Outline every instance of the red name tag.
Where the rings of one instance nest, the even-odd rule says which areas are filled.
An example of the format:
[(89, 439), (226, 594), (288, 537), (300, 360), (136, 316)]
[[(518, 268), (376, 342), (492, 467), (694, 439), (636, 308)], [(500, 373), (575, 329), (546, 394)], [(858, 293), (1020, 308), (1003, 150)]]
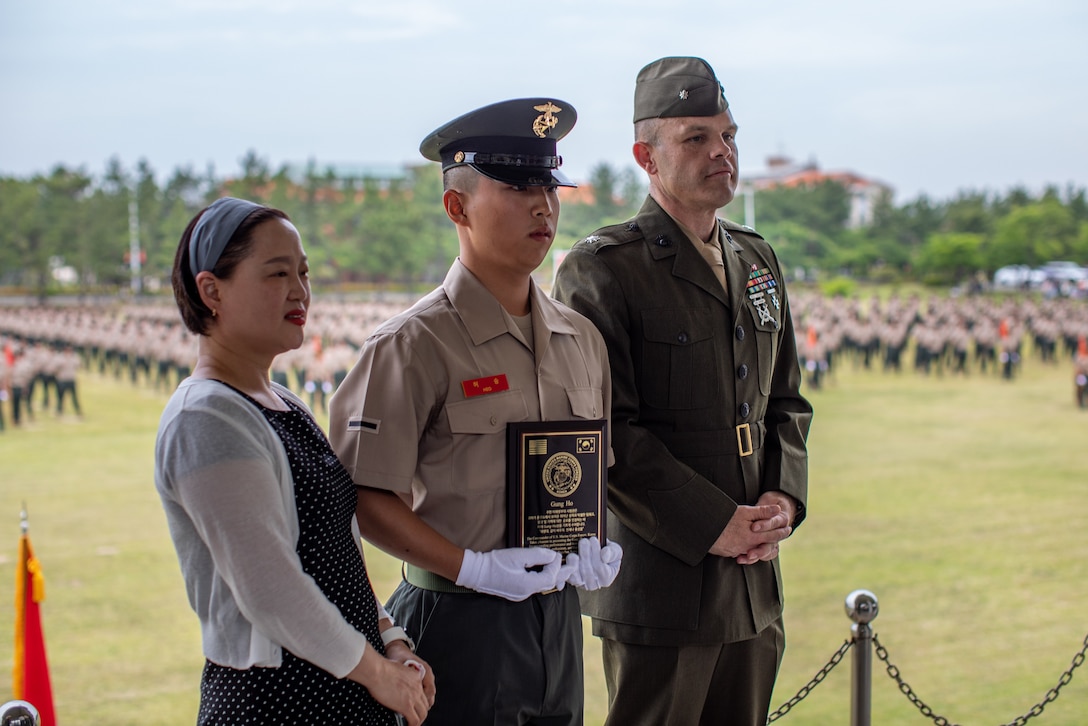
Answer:
[(462, 381), (461, 385), (466, 398), (497, 392), (504, 391), (509, 389), (507, 378), (505, 374), (483, 377), (475, 379)]

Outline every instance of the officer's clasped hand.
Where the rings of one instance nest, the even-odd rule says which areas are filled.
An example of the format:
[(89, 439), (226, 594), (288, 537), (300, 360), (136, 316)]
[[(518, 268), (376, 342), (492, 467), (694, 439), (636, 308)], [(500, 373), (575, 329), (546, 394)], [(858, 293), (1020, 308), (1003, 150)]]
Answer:
[(564, 583), (586, 590), (595, 590), (610, 586), (617, 576), (620, 568), (622, 556), (622, 548), (614, 542), (609, 541), (603, 548), (596, 536), (579, 540), (579, 552), (568, 554), (560, 573), (560, 590)]
[[(456, 584), (479, 592), (498, 596), (514, 602), (522, 601), (534, 594), (550, 591), (557, 587), (562, 559), (558, 552), (543, 547), (499, 549), (481, 553), (466, 548)], [(538, 571), (528, 568), (543, 568)]]

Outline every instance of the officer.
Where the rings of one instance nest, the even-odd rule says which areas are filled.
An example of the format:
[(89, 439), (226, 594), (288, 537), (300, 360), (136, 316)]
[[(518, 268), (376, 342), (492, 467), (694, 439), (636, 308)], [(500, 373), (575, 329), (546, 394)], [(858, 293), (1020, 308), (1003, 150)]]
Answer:
[(736, 125), (714, 70), (701, 58), (671, 57), (652, 62), (639, 73), (634, 91), (635, 160), (649, 177), (649, 197), (633, 220), (599, 230), (575, 245), (558, 270), (555, 296), (593, 320), (608, 345), (613, 384), (612, 431), (616, 464), (609, 472), (609, 532), (624, 548), (626, 562), (613, 587), (583, 597), (584, 612), (593, 617), (593, 633), (601, 637), (611, 725), (710, 724), (764, 725), (784, 643), (777, 545), (804, 519), (807, 484), (806, 440), (812, 409), (799, 392), (801, 376), (789, 302), (779, 261), (770, 246), (753, 230), (717, 218), (717, 210), (732, 201), (737, 183)]
[(582, 635), (578, 597), (568, 583), (590, 590), (610, 584), (619, 568), (620, 548), (585, 537), (564, 565), (558, 552), (542, 548), (506, 547), (506, 439), (508, 422), (607, 418), (612, 398), (607, 353), (600, 335), (587, 319), (544, 295), (530, 276), (548, 255), (559, 216), (558, 186), (573, 186), (560, 171), (556, 143), (574, 126), (576, 111), (563, 100), (539, 98), (504, 101), (470, 112), (438, 128), (421, 143), (423, 157), (442, 163), (445, 211), (456, 227), (460, 253), (439, 288), (374, 330), (364, 343), (357, 362), (330, 401), (330, 440), (359, 487), (358, 521), (363, 534), (384, 550), (406, 561), (405, 577), (386, 607), (416, 641), (418, 652), (434, 669), (440, 693), (427, 719), (428, 725), (501, 724), (577, 725), (583, 722)]

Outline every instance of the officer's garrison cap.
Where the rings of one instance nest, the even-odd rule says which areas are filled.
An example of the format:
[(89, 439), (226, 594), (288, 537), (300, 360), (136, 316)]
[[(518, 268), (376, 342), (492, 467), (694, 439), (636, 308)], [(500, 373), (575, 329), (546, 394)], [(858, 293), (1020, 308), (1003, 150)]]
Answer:
[(724, 91), (711, 66), (704, 59), (693, 57), (665, 57), (646, 65), (637, 76), (634, 97), (634, 122), (650, 118), (715, 116), (728, 110), (728, 102), (724, 95)]
[(556, 151), (556, 142), (569, 132), (578, 117), (572, 105), (560, 100), (543, 98), (509, 100), (489, 105), (467, 113), (441, 126), (426, 137), (420, 145), (420, 153), (429, 160), (441, 162), (443, 171), (456, 166), (468, 165), (484, 175), (501, 182), (527, 186), (577, 186), (558, 170), (563, 161)]

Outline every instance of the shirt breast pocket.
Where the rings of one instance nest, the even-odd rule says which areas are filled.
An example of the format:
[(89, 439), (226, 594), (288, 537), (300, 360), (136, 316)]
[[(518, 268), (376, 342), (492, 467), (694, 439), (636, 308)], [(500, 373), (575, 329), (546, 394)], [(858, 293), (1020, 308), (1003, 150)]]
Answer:
[(759, 385), (761, 394), (766, 396), (771, 393), (772, 379), (778, 355), (778, 331), (757, 329), (755, 335), (757, 352)]
[(716, 403), (719, 392), (718, 367), (714, 341), (715, 330), (712, 321), (719, 319), (707, 308), (649, 310), (643, 313), (643, 342), (641, 380), (642, 395), (648, 405), (656, 408), (681, 410), (707, 407)]
[[(495, 496), (496, 486), (501, 490), (505, 470), (506, 432), (508, 422), (527, 420), (528, 410), (522, 393), (519, 389), (488, 394), (448, 404), (445, 411), (450, 432), (448, 468), (451, 478), (449, 485), (457, 498), (484, 496), (489, 501)], [(477, 506), (492, 506), (480, 500)]]
[(586, 387), (588, 388), (580, 388), (566, 389), (571, 412), (572, 418), (579, 419), (597, 420), (605, 417), (603, 394), (599, 388)]
[(455, 436), (460, 435), (473, 435), (504, 434), (508, 423), (512, 421), (524, 421), (528, 416), (528, 410), (521, 391), (513, 390), (499, 393), (488, 394), (453, 403), (447, 404), (445, 409), (451, 433)]

